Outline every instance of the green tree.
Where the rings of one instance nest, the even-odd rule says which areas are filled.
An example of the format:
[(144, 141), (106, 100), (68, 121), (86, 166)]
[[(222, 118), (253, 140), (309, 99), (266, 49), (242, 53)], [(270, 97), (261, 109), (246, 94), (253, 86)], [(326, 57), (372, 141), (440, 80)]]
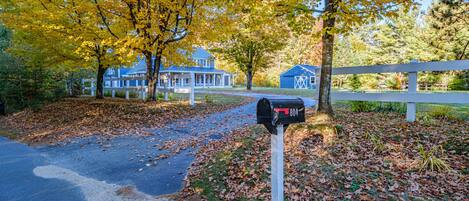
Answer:
[(47, 61), (46, 55), (39, 53), (40, 51), (29, 45), (30, 55), (18, 56), (10, 54), (7, 50), (13, 46), (11, 31), (0, 24), (0, 101), (5, 102), (7, 107), (7, 112), (12, 112), (26, 107), (35, 108), (39, 106), (44, 102), (57, 100), (59, 98), (65, 95), (64, 72), (58, 69), (46, 68), (44, 61)]
[(435, 2), (430, 9), (427, 20), (431, 27), (430, 31), (432, 31), (433, 38), (430, 43), (431, 45), (435, 47), (440, 58), (445, 60), (456, 59), (460, 60), (469, 58), (469, 13), (467, 12), (469, 9), (469, 4), (463, 0), (441, 0)]
[(174, 1), (170, 0), (148, 1), (117, 0), (103, 1), (94, 0), (95, 5), (101, 18), (101, 22), (112, 38), (117, 40), (126, 47), (136, 51), (145, 57), (146, 65), (147, 69), (146, 74), (146, 78), (148, 85), (149, 98), (156, 101), (156, 87), (163, 56), (170, 63), (175, 62), (175, 58), (181, 58), (180, 54), (186, 54), (180, 49), (187, 50), (191, 50), (193, 45), (189, 42), (194, 42), (197, 35), (196, 30), (210, 32), (210, 29), (204, 30), (206, 15), (212, 7), (211, 1), (193, 0)]
[(67, 65), (71, 68), (77, 68), (78, 66), (95, 69), (97, 72), (97, 89), (96, 98), (100, 99), (104, 97), (103, 88), (103, 78), (105, 70), (114, 65), (118, 65), (128, 61), (133, 57), (132, 52), (121, 46), (118, 41), (112, 40), (101, 21), (97, 8), (92, 2), (83, 0), (69, 1), (52, 1), (40, 2), (32, 0), (11, 0), (2, 3), (5, 10), (1, 15), (1, 19), (11, 28), (16, 31), (18, 44), (26, 44), (27, 47), (17, 46), (14, 51), (17, 54), (31, 55), (27, 46), (31, 45), (40, 50), (49, 53), (49, 58), (45, 59), (53, 66), (62, 66)]
[(325, 0), (324, 5), (324, 10), (318, 10), (317, 6), (320, 1), (308, 2), (297, 0), (286, 0), (282, 2), (282, 7), (290, 7), (293, 14), (303, 13), (307, 16), (311, 16), (312, 11), (319, 13), (317, 18), (323, 20), (322, 37), (322, 55), (321, 74), (319, 92), (318, 111), (332, 115), (333, 111), (330, 100), (330, 96), (332, 80), (332, 68), (334, 48), (334, 37), (339, 33), (347, 33), (355, 27), (362, 25), (381, 18), (395, 16), (401, 6), (408, 8), (414, 3), (408, 0), (341, 0)]
[[(431, 26), (430, 30), (433, 38), (430, 43), (435, 49), (435, 54), (438, 55), (439, 59), (446, 60), (456, 59), (461, 60), (469, 58), (469, 13), (467, 12), (469, 9), (469, 4), (463, 0), (441, 0), (434, 3), (431, 8), (427, 20)], [(453, 72), (453, 79), (450, 84), (450, 88), (454, 90), (469, 90), (469, 71), (460, 71), (458, 72)]]
[(242, 0), (244, 1), (229, 2), (227, 6), (227, 10), (226, 14), (232, 18), (231, 28), (230, 32), (225, 32), (223, 41), (212, 45), (213, 49), (221, 53), (224, 58), (236, 64), (238, 68), (246, 77), (246, 89), (251, 91), (252, 87), (253, 76), (259, 71), (268, 67), (268, 62), (272, 59), (273, 53), (281, 49), (284, 44), (283, 39), (287, 37), (288, 31), (278, 18), (272, 17), (274, 14), (270, 8), (271, 4), (263, 1), (249, 0)]

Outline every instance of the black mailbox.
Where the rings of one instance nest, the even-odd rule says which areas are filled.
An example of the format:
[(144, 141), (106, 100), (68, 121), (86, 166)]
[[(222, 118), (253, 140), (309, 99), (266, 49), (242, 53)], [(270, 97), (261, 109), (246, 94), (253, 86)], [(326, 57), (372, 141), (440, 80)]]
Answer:
[(4, 102), (0, 100), (0, 115), (5, 115), (6, 114), (5, 103)]
[(277, 98), (263, 98), (258, 101), (257, 106), (257, 123), (265, 125), (268, 130), (273, 134), (276, 134), (276, 126), (283, 125), (285, 130), (289, 124), (294, 123), (305, 122), (305, 108), (303, 100), (300, 98)]

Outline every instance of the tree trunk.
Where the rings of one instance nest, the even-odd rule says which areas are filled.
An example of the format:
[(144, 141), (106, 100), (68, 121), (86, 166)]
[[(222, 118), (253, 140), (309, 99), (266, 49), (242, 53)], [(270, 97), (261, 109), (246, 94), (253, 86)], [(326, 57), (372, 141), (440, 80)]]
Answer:
[(246, 84), (247, 90), (252, 90), (252, 81), (253, 77), (252, 66), (248, 66), (247, 68), (246, 77)]
[(98, 62), (98, 67), (96, 87), (96, 99), (103, 99), (104, 97), (104, 92), (103, 88), (104, 84), (104, 74), (106, 69), (101, 62)]
[[(154, 72), (153, 76), (154, 78), (152, 83), (151, 84), (152, 86), (153, 84), (153, 88), (152, 95), (154, 96), (150, 96), (150, 97), (152, 101), (156, 101), (157, 99), (157, 87), (159, 80), (159, 75), (161, 63), (162, 53), (158, 51), (157, 50), (155, 57), (153, 68), (154, 68), (153, 71)], [(148, 84), (150, 85), (150, 83)]]
[(319, 95), (318, 111), (326, 114), (333, 115), (333, 111), (330, 100), (332, 75), (331, 76), (332, 68), (333, 51), (334, 39), (334, 35), (330, 31), (334, 28), (335, 24), (335, 15), (337, 7), (337, 3), (336, 0), (325, 0), (325, 9), (327, 17), (324, 21), (323, 26), (323, 32), (322, 41), (323, 45), (322, 48), (322, 60), (320, 80)]
[(152, 53), (149, 51), (147, 51), (143, 53), (145, 57), (147, 69), (146, 74), (146, 79), (148, 86), (148, 96), (150, 100), (153, 100), (154, 97), (156, 97), (154, 91), (155, 93), (154, 86), (153, 68), (152, 65)]

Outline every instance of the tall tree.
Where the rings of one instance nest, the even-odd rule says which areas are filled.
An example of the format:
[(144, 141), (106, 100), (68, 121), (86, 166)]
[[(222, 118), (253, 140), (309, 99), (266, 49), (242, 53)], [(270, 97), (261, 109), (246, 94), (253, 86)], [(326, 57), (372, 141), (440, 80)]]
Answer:
[[(185, 52), (176, 49), (191, 49), (190, 44), (179, 42), (191, 35), (195, 25), (204, 13), (204, 9), (208, 9), (203, 5), (208, 4), (201, 0), (160, 0), (156, 1), (142, 0), (114, 0), (108, 1), (98, 0), (94, 0), (95, 5), (101, 18), (102, 22), (106, 29), (113, 37), (145, 57), (147, 69), (146, 78), (148, 84), (149, 96), (150, 100), (156, 100), (156, 86), (163, 57), (176, 52)], [(116, 30), (126, 30), (126, 34), (118, 34)], [(111, 25), (117, 25), (114, 29)], [(167, 57), (168, 62), (171, 58)]]
[[(120, 47), (117, 42), (109, 39), (109, 33), (105, 30), (105, 26), (101, 23), (99, 12), (91, 2), (83, 0), (65, 1), (52, 1), (40, 2), (32, 0), (21, 1), (17, 0), (6, 1), (2, 6), (6, 9), (1, 16), (6, 25), (10, 27), (18, 33), (25, 32), (28, 36), (32, 36), (37, 40), (30, 40), (29, 42), (40, 49), (49, 52), (52, 58), (57, 57), (56, 64), (67, 62), (75, 67), (80, 66), (97, 69), (97, 89), (96, 98), (100, 99), (104, 97), (103, 88), (103, 75), (107, 68), (114, 65), (118, 65), (125, 61), (131, 60), (127, 57), (132, 56), (127, 49)], [(28, 37), (23, 37), (22, 40), (28, 40)]]
[(274, 14), (270, 8), (271, 4), (264, 1), (246, 0), (240, 1), (229, 1), (227, 5), (227, 10), (226, 15), (230, 16), (233, 23), (230, 31), (224, 31), (224, 38), (221, 43), (212, 44), (215, 50), (220, 51), (226, 59), (236, 64), (239, 70), (245, 74), (246, 78), (246, 89), (251, 91), (252, 87), (253, 76), (261, 69), (268, 67), (268, 62), (274, 52), (280, 50), (288, 33), (286, 25), (281, 23), (279, 19), (272, 17)]
[(386, 17), (395, 16), (401, 6), (408, 8), (414, 3), (410, 0), (324, 0), (323, 6), (320, 1), (315, 1), (285, 0), (278, 4), (283, 8), (290, 8), (290, 14), (298, 15), (300, 13), (323, 20), (322, 37), (322, 57), (318, 109), (319, 112), (333, 115), (333, 111), (330, 100), (331, 86), (331, 77), (334, 48), (334, 39), (336, 34), (340, 33), (344, 34), (349, 32), (355, 27)]
[(469, 2), (462, 0), (441, 0), (435, 2), (430, 8), (427, 20), (431, 26), (433, 34), (433, 39), (430, 44), (438, 49), (438, 55), (440, 55), (441, 59), (456, 59), (460, 60), (469, 58)]
[[(432, 6), (429, 13), (428, 21), (431, 26), (430, 33), (431, 31), (433, 37), (430, 43), (436, 50), (435, 54), (439, 56), (440, 59), (454, 59), (461, 60), (469, 58), (469, 2), (462, 0), (441, 0), (435, 2)], [(465, 90), (469, 89), (469, 71), (459, 71), (457, 72), (450, 72), (454, 78), (450, 84), (450, 88), (454, 90)]]

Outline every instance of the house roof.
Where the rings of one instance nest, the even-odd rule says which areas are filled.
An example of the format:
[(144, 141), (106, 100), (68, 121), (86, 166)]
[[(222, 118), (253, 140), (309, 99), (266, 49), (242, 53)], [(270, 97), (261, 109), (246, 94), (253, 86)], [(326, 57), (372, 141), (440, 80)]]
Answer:
[(319, 67), (318, 66), (314, 66), (305, 64), (300, 64), (296, 65), (299, 66), (310, 71), (314, 73), (318, 68), (319, 70)]
[(195, 59), (208, 59), (212, 57), (212, 56), (209, 52), (202, 48), (197, 47), (193, 53), (192, 54), (192, 58)]
[(195, 67), (187, 66), (173, 66), (166, 68), (162, 68), (160, 72), (197, 72), (214, 73), (226, 73), (225, 71), (212, 68)]
[[(195, 67), (188, 67), (172, 66), (168, 68), (164, 69), (162, 64), (161, 66), (162, 68), (162, 72), (176, 71), (181, 72), (216, 72), (220, 73), (225, 71), (207, 68)], [(137, 62), (135, 62), (132, 66), (128, 68), (129, 70), (123, 74), (126, 74), (124, 75), (131, 74), (135, 74), (146, 73), (146, 62), (144, 58), (138, 58)], [(196, 59), (207, 59), (212, 58), (212, 56), (209, 52), (202, 48), (198, 47), (197, 47), (192, 54), (191, 58)]]
[[(222, 70), (220, 70), (212, 68), (194, 67), (190, 66), (171, 66), (167, 68), (162, 67), (160, 71), (161, 73), (178, 72), (186, 72), (205, 73), (228, 73)], [(141, 74), (146, 73), (146, 66), (144, 60), (142, 65), (142, 62), (138, 62), (135, 68), (130, 69), (129, 71), (124, 74), (126, 75), (137, 74)]]
[(319, 67), (305, 64), (299, 64), (295, 65), (286, 71), (279, 75), (282, 76), (290, 76), (298, 74), (298, 70), (313, 74), (315, 74), (316, 70), (320, 68)]

